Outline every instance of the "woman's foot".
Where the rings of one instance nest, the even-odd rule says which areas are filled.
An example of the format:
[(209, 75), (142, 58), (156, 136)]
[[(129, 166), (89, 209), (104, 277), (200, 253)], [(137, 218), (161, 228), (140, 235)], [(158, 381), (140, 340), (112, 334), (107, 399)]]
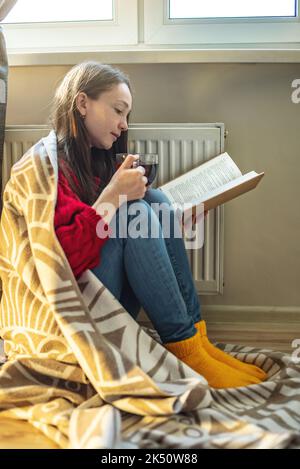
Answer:
[(261, 382), (259, 378), (231, 367), (224, 363), (213, 358), (208, 354), (203, 345), (201, 336), (199, 331), (197, 331), (196, 335), (181, 341), (164, 344), (165, 348), (205, 378), (211, 387), (216, 388), (223, 388), (247, 386), (253, 384), (257, 384)]
[(207, 336), (206, 325), (204, 319), (195, 324), (195, 326), (199, 332), (201, 337), (201, 341), (203, 346), (206, 351), (212, 358), (217, 360), (237, 370), (253, 376), (263, 381), (267, 378), (267, 374), (263, 370), (258, 367), (254, 365), (245, 363), (231, 356), (214, 346), (209, 340)]

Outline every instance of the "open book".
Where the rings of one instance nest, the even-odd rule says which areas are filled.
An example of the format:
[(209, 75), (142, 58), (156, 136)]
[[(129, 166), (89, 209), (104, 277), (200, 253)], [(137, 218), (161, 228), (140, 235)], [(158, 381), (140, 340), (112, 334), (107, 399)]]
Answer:
[(264, 175), (264, 173), (257, 173), (253, 171), (243, 175), (228, 153), (223, 153), (167, 183), (159, 187), (167, 196), (172, 203), (177, 203), (180, 207), (184, 204), (191, 204), (192, 208), (204, 203), (204, 210), (210, 210), (238, 196), (255, 188)]

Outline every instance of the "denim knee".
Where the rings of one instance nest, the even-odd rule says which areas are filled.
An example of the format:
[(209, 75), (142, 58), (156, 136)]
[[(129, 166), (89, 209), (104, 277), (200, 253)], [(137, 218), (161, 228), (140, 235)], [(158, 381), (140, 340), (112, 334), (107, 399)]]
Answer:
[(161, 224), (164, 237), (167, 238), (182, 238), (182, 233), (180, 219), (182, 215), (180, 211), (177, 211), (166, 195), (162, 191), (158, 189), (148, 189), (143, 199), (150, 205), (157, 215)]
[(156, 237), (161, 237), (161, 229), (158, 217), (155, 212), (145, 200), (141, 199), (136, 199), (125, 203), (117, 210), (115, 219), (117, 237), (126, 238), (147, 238), (156, 234)]
[(165, 196), (164, 192), (158, 189), (149, 188), (146, 192), (143, 200), (150, 204), (151, 203), (165, 203), (170, 206), (172, 206), (171, 202), (170, 201), (166, 195)]

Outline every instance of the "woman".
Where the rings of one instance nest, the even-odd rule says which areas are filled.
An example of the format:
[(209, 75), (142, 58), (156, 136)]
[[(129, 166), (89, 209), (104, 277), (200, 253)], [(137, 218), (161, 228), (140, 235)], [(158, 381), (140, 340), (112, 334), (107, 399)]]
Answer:
[[(128, 155), (121, 167), (115, 171), (114, 157), (117, 152), (127, 152), (128, 119), (132, 108), (132, 95), (129, 79), (118, 69), (95, 62), (86, 62), (73, 67), (64, 78), (56, 93), (53, 105), (52, 124), (56, 133), (59, 159), (59, 182), (54, 224), (57, 235), (77, 279), (86, 269), (90, 269), (113, 294), (135, 319), (142, 305), (156, 329), (164, 346), (193, 369), (205, 377), (211, 386), (217, 388), (244, 386), (261, 382), (267, 376), (261, 369), (253, 365), (242, 363), (213, 346), (207, 338), (205, 322), (201, 319), (199, 303), (182, 238), (174, 235), (179, 222), (169, 201), (160, 191), (147, 187), (147, 180), (142, 167), (133, 167), (136, 155)], [(120, 236), (120, 223), (124, 221), (124, 205), (128, 209), (125, 213), (127, 229), (138, 218), (129, 209), (132, 204), (138, 204), (140, 211), (139, 222), (146, 227), (154, 227), (158, 237), (145, 236), (133, 237), (129, 235), (125, 238)], [(162, 204), (168, 209), (172, 228), (169, 236), (164, 236), (161, 210), (158, 214), (151, 206), (152, 202)], [(96, 236), (99, 226), (106, 236)], [(116, 227), (114, 237), (110, 224)], [(123, 203), (121, 196), (126, 197)]]

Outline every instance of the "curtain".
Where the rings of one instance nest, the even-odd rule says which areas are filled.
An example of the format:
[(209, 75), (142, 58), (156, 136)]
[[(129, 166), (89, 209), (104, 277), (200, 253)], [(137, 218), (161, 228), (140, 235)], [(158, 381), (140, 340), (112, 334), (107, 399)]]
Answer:
[[(2, 170), (3, 154), (3, 150), (5, 131), (6, 105), (7, 107), (7, 88), (8, 66), (6, 47), (5, 40), (1, 24), (0, 25), (0, 187), (1, 191), (0, 210), (0, 214), (2, 207)], [(0, 21), (2, 21), (13, 7), (16, 4), (17, 0), (2, 0), (0, 3)]]

